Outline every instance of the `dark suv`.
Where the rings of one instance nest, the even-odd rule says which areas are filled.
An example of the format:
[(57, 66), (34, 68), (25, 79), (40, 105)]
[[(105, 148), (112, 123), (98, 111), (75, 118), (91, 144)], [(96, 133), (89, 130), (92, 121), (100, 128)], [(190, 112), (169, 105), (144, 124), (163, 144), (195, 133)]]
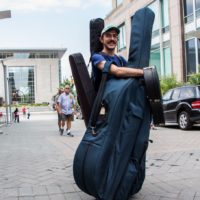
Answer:
[(175, 88), (168, 91), (163, 97), (163, 107), (164, 113), (165, 123), (178, 123), (179, 127), (184, 130), (190, 129), (194, 123), (200, 123), (200, 86), (188, 85), (190, 86), (184, 86)]

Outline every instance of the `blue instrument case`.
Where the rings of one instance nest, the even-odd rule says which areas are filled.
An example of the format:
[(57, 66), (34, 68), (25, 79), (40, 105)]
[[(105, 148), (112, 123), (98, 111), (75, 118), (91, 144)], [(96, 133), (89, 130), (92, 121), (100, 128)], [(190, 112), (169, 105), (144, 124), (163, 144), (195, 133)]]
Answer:
[[(146, 151), (148, 147), (151, 116), (151, 108), (146, 89), (144, 78), (129, 78), (125, 79), (113, 78), (103, 82), (103, 85), (97, 95), (93, 105), (89, 121), (87, 123), (87, 129), (77, 149), (74, 159), (73, 170), (75, 182), (81, 190), (95, 197), (100, 200), (126, 200), (132, 195), (136, 193), (141, 189), (145, 176), (145, 171)], [(144, 8), (137, 11), (133, 17), (129, 59), (128, 65), (131, 67), (143, 68), (149, 66), (152, 27), (154, 19), (154, 13), (148, 8)], [(74, 54), (70, 56), (72, 68), (81, 63), (85, 63), (81, 54)], [(94, 120), (95, 116), (96, 111), (99, 111), (96, 120)], [(96, 103), (100, 98), (100, 104)], [(75, 77), (75, 84), (78, 82)], [(100, 107), (97, 109), (96, 105)]]

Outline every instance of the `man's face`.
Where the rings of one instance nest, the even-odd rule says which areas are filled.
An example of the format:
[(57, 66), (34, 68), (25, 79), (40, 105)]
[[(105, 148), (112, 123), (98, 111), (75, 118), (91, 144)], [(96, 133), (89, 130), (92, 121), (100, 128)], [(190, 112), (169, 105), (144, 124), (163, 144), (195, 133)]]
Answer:
[(70, 87), (66, 86), (68, 87), (65, 87), (65, 93), (68, 94), (69, 94), (70, 90)]
[(111, 30), (107, 32), (106, 32), (102, 35), (100, 39), (105, 48), (111, 51), (114, 50), (115, 50), (117, 44), (118, 36), (117, 32), (115, 30)]

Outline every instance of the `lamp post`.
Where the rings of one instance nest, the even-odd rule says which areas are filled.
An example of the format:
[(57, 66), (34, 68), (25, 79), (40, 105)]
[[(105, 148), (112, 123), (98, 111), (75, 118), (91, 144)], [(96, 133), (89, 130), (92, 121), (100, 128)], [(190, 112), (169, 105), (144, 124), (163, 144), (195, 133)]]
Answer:
[(4, 63), (2, 59), (1, 61), (3, 68), (4, 80), (4, 84), (5, 98), (6, 112), (6, 123), (7, 125), (9, 121), (8, 114), (8, 91), (7, 76), (7, 67)]
[[(5, 10), (7, 11), (0, 11), (0, 19), (11, 18), (11, 11), (9, 10)], [(6, 75), (5, 77), (6, 74), (5, 73), (7, 72), (5, 68), (5, 66), (2, 60), (1, 61), (3, 66), (4, 76), (4, 89), (5, 89), (7, 85), (6, 80)], [(8, 124), (8, 108), (6, 104), (6, 124)], [(6, 96), (5, 99), (7, 98), (7, 94), (6, 94), (7, 92), (7, 90), (5, 90), (5, 96)], [(7, 101), (6, 99), (6, 103), (7, 105)], [(0, 131), (1, 133), (1, 129)]]
[(9, 77), (7, 79), (8, 84), (9, 98), (9, 108), (10, 120), (10, 124), (12, 122), (13, 118), (11, 106), (12, 104), (12, 96), (11, 92), (12, 94), (11, 81)]
[(12, 56), (10, 57), (5, 58), (7, 59), (0, 59), (1, 63), (3, 67), (4, 84), (4, 92), (5, 96), (6, 112), (6, 124), (7, 124), (11, 123), (13, 118), (12, 115), (12, 111), (11, 107), (12, 101), (12, 93), (11, 95), (12, 90), (11, 85), (11, 81), (9, 77), (8, 76), (8, 71), (7, 66), (4, 62), (4, 61), (9, 60), (14, 57)]

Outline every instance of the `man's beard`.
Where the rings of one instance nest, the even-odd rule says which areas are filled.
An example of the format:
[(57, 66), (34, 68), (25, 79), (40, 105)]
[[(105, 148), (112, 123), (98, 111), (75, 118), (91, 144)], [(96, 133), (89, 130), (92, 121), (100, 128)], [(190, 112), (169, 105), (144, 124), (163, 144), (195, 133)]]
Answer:
[(111, 48), (106, 45), (107, 46), (105, 46), (108, 51), (114, 51), (116, 47)]
[[(108, 42), (105, 46), (108, 51), (114, 51), (116, 47), (116, 42), (111, 40), (111, 41)], [(110, 44), (112, 43), (115, 47), (110, 48), (109, 45)]]

